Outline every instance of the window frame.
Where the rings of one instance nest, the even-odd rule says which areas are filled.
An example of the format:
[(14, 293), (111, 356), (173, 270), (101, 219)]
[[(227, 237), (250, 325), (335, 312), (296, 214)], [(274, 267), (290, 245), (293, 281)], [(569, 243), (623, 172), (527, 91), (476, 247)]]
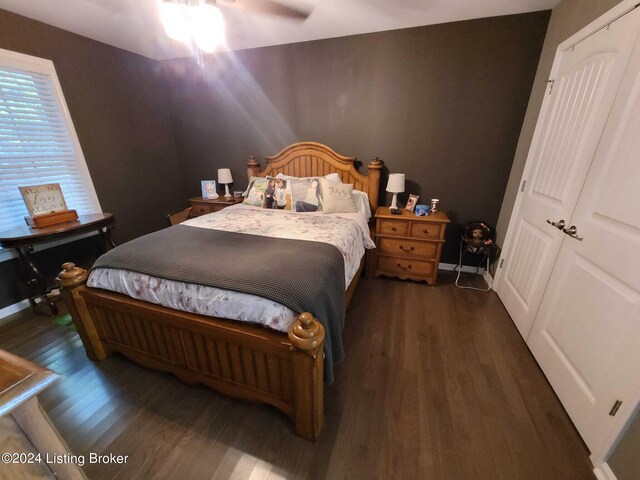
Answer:
[[(69, 139), (72, 145), (74, 157), (82, 180), (88, 194), (91, 206), (96, 212), (103, 212), (77, 135), (53, 61), (0, 48), (0, 66), (28, 71), (48, 76), (51, 80), (56, 104), (60, 111), (69, 135)], [(17, 257), (13, 249), (5, 249), (0, 246), (0, 262)], [(84, 235), (47, 244), (45, 248), (63, 243), (76, 240), (82, 237), (98, 234), (95, 232), (88, 235)]]

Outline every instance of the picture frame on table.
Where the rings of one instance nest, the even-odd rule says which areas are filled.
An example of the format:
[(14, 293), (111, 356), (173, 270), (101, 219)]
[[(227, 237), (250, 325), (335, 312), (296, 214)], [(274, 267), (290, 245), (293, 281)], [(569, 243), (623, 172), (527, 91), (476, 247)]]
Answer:
[(419, 196), (417, 195), (410, 194), (409, 198), (407, 201), (405, 208), (406, 211), (411, 212), (413, 213), (414, 211), (419, 198)]
[(216, 180), (201, 180), (201, 187), (202, 197), (206, 199), (216, 199), (219, 197), (217, 193), (216, 186)]

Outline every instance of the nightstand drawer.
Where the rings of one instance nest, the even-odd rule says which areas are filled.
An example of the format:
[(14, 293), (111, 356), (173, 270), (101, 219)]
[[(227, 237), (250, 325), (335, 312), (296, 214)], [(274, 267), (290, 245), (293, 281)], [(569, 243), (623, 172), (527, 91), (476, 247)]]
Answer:
[(207, 214), (212, 212), (210, 205), (194, 204), (193, 205), (191, 213), (192, 216), (199, 216)]
[(433, 273), (434, 267), (434, 262), (423, 261), (411, 259), (407, 259), (379, 256), (377, 260), (378, 262), (377, 269), (382, 272), (388, 272), (393, 274), (429, 276)]
[(210, 207), (210, 212), (217, 212), (222, 210), (228, 206), (229, 205), (225, 205), (215, 204)]
[(409, 236), (417, 238), (426, 239), (439, 239), (442, 226), (438, 224), (432, 224), (425, 222), (412, 222)]
[(233, 197), (229, 198), (225, 197), (221, 197), (216, 199), (210, 199), (201, 197), (190, 198), (189, 201), (192, 207), (191, 216), (195, 217), (220, 211), (227, 207), (243, 202), (243, 197)]
[(408, 235), (408, 222), (401, 220), (391, 220), (385, 219), (380, 221), (379, 225), (380, 229), (379, 234), (381, 235), (385, 235), (400, 236), (404, 237)]
[(378, 247), (381, 254), (402, 255), (430, 259), (435, 258), (437, 251), (438, 243), (410, 240), (404, 239), (384, 238), (380, 237)]

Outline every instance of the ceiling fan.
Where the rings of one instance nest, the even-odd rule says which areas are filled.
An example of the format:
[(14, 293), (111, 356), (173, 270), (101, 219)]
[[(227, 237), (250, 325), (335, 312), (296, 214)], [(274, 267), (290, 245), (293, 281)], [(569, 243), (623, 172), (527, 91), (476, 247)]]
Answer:
[(309, 17), (314, 8), (298, 3), (295, 7), (286, 4), (276, 0), (163, 0), (163, 3), (174, 3), (188, 6), (207, 5), (224, 8), (228, 7), (240, 9), (261, 14), (268, 15), (302, 21)]
[(300, 3), (295, 7), (287, 5), (278, 1), (272, 0), (205, 0), (205, 2), (219, 6), (227, 6), (257, 13), (298, 20), (305, 20), (311, 13), (313, 9), (308, 6), (304, 6)]
[(197, 51), (212, 52), (225, 42), (225, 22), (219, 7), (228, 7), (241, 9), (251, 12), (298, 21), (303, 21), (311, 15), (312, 8), (304, 6), (293, 7), (275, 0), (162, 0), (160, 13), (165, 32), (170, 38), (189, 44), (195, 44)]

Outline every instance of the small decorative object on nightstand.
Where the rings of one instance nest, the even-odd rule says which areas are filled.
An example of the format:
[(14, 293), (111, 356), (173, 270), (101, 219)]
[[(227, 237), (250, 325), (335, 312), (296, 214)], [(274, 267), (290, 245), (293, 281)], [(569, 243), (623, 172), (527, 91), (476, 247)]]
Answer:
[(232, 196), (229, 190), (229, 184), (233, 183), (231, 171), (229, 168), (218, 169), (218, 182), (225, 185), (225, 198), (231, 198)]
[(202, 180), (201, 183), (201, 192), (203, 198), (211, 199), (215, 199), (219, 198), (216, 189), (216, 182), (213, 180)]
[(405, 188), (405, 175), (400, 173), (393, 173), (389, 175), (386, 191), (392, 193), (393, 193), (392, 202), (389, 208), (391, 213), (398, 214), (399, 210), (397, 206), (397, 194), (404, 192)]
[(409, 212), (414, 213), (417, 202), (419, 198), (419, 196), (411, 194), (410, 195), (405, 207), (405, 210)]
[(243, 201), (243, 197), (221, 197), (217, 199), (210, 199), (199, 197), (188, 199), (192, 207), (191, 216), (194, 217), (203, 215), (219, 211), (229, 206), (234, 205)]
[(390, 207), (379, 207), (375, 212), (376, 223), (375, 238), (376, 242), (374, 272), (374, 276), (387, 276), (420, 281), (424, 281), (433, 286), (436, 282), (439, 263), (446, 227), (450, 221), (446, 214), (442, 212), (426, 216), (417, 216), (405, 210), (400, 210), (400, 215), (390, 213)]

